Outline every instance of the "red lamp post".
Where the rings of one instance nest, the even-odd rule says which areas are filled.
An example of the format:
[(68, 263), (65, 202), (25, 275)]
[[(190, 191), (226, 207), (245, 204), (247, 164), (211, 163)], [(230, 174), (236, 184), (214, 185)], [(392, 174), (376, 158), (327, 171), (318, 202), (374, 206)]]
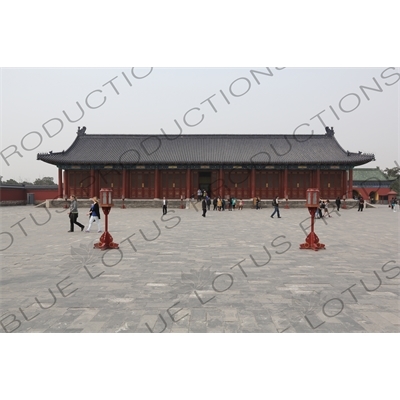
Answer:
[(102, 209), (105, 216), (105, 232), (101, 235), (99, 243), (94, 244), (94, 248), (98, 248), (102, 250), (111, 249), (118, 249), (119, 245), (113, 242), (113, 238), (108, 231), (108, 215), (110, 211), (113, 206), (112, 199), (112, 189), (100, 189), (100, 205)]
[(305, 243), (300, 244), (300, 249), (309, 249), (317, 251), (321, 249), (325, 249), (325, 244), (319, 243), (319, 237), (315, 234), (314, 230), (315, 214), (317, 209), (319, 205), (319, 189), (308, 189), (306, 195), (306, 207), (308, 208), (311, 218), (311, 231), (307, 237)]

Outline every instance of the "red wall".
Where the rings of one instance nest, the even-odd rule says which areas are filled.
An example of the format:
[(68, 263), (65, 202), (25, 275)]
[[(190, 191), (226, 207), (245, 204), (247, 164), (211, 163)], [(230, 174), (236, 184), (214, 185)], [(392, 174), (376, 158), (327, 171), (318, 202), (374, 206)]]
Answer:
[(51, 188), (45, 189), (36, 189), (30, 188), (26, 189), (26, 193), (33, 193), (35, 198), (35, 202), (40, 201), (44, 201), (47, 199), (54, 199), (58, 198), (58, 189), (56, 185), (55, 189), (49, 189)]
[(2, 186), (1, 188), (0, 186), (0, 200), (1, 202), (6, 201), (10, 201), (27, 200), (27, 197), (25, 188), (17, 187), (6, 187)]
[(0, 203), (17, 202), (20, 204), (26, 204), (27, 198), (28, 193), (34, 193), (35, 203), (39, 203), (48, 199), (53, 199), (58, 198), (58, 187), (56, 186), (19, 186), (13, 186), (0, 186)]

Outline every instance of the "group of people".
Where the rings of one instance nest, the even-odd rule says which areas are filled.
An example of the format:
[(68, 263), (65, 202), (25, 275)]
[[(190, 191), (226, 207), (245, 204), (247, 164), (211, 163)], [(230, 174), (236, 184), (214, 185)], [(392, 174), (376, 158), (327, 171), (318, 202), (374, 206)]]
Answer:
[[(331, 217), (328, 207), (330, 203), (330, 202), (328, 199), (324, 200), (321, 199), (319, 202), (318, 209), (317, 207), (316, 214), (316, 218), (322, 218), (327, 217), (325, 216)], [(340, 198), (337, 198), (336, 201), (337, 209), (339, 212), (340, 206)], [(338, 202), (339, 200), (339, 204)]]
[[(243, 210), (243, 200), (232, 197), (225, 199), (220, 196), (216, 197), (212, 200), (210, 196), (209, 197), (206, 191), (202, 191), (199, 188), (198, 193), (197, 201), (202, 203), (202, 208), (203, 212), (202, 216), (205, 217), (208, 210), (209, 212), (211, 208), (211, 204), (213, 204), (213, 210), (221, 211), (225, 211), (227, 208), (230, 212), (237, 209), (239, 210)], [(162, 202), (163, 215), (167, 214), (168, 201), (164, 196)], [(181, 197), (181, 201), (183, 201), (182, 196)]]
[[(243, 200), (241, 199), (237, 200), (236, 198), (232, 197), (225, 199), (219, 196), (214, 198), (212, 201), (214, 211), (225, 211), (227, 208), (229, 211), (239, 210), (243, 210)], [(209, 211), (211, 206), (211, 199), (206, 193), (202, 201), (202, 205), (203, 215), (205, 218), (206, 211)]]
[[(211, 201), (211, 199), (206, 192), (199, 189), (198, 192), (198, 201), (202, 202), (203, 217), (206, 217), (206, 212), (210, 210), (211, 203), (212, 201), (214, 207), (213, 210), (223, 211), (227, 208), (230, 212), (236, 209), (241, 210), (243, 209), (243, 200), (231, 197), (226, 200), (220, 196), (216, 197)], [(92, 197), (92, 204), (87, 215), (90, 216), (86, 232), (90, 232), (93, 222), (97, 223), (98, 232), (101, 232), (99, 203), (97, 197)], [(69, 211), (70, 229), (68, 232), (74, 232), (74, 225), (76, 225), (83, 231), (85, 226), (78, 222), (78, 205), (76, 196), (72, 195), (70, 197), (71, 202)], [(328, 199), (324, 200), (321, 199), (318, 206), (315, 217), (318, 218), (331, 217), (328, 208), (330, 202)], [(274, 208), (271, 218), (274, 218), (275, 214), (280, 218), (279, 201), (279, 196), (276, 196), (271, 203)], [(397, 198), (393, 197), (388, 205), (395, 213), (398, 203)], [(358, 211), (363, 211), (364, 207), (364, 200), (362, 196), (358, 196)], [(162, 203), (163, 215), (167, 214), (168, 201), (164, 196)], [(256, 210), (261, 209), (260, 205), (261, 201), (259, 197), (253, 199)], [(337, 211), (339, 211), (341, 207), (341, 201), (339, 197), (335, 200)]]
[[(197, 200), (202, 202), (202, 216), (206, 218), (207, 211), (210, 211), (211, 201), (213, 204), (213, 211), (224, 211), (227, 209), (230, 211), (239, 210), (243, 210), (243, 199), (237, 199), (234, 197), (230, 197), (226, 199), (221, 196), (214, 197), (212, 201), (210, 196), (208, 196), (207, 192), (199, 189), (197, 193)], [(273, 200), (272, 204), (274, 208), (274, 212), (272, 213), (271, 218), (274, 218), (274, 215), (277, 214), (278, 218), (281, 218), (279, 208), (279, 196), (276, 196)], [(261, 209), (261, 199), (257, 197), (252, 200), (257, 211), (258, 210)], [(166, 212), (166, 201), (164, 197), (163, 202), (163, 214), (167, 213)]]
[(242, 211), (243, 207), (243, 200), (241, 199), (237, 200), (236, 198), (232, 197), (225, 199), (220, 196), (213, 198), (213, 206), (214, 206), (213, 210), (223, 211), (226, 209), (230, 210), (228, 211), (233, 211), (237, 209)]
[[(201, 200), (207, 197), (207, 193), (206, 191), (199, 188), (197, 192), (197, 200), (198, 202), (203, 201)], [(194, 195), (192, 195), (192, 198), (194, 198)]]
[[(94, 197), (90, 200), (93, 202), (91, 206), (87, 215), (90, 216), (87, 228), (86, 227), (86, 232), (89, 233), (93, 222), (97, 223), (98, 232), (101, 232), (100, 218), (100, 214), (99, 205), (97, 197)], [(83, 232), (85, 226), (77, 221), (78, 217), (78, 205), (77, 201), (76, 196), (72, 195), (70, 197), (71, 202), (69, 211), (68, 215), (70, 220), (70, 230), (67, 232), (74, 232), (74, 225), (77, 225)]]

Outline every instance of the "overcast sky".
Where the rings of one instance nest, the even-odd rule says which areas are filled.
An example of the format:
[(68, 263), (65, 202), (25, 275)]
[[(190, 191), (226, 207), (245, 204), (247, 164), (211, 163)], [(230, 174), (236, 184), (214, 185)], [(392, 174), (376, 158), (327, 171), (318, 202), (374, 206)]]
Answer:
[(36, 160), (37, 153), (42, 152), (67, 150), (74, 140), (78, 126), (87, 126), (87, 134), (162, 134), (162, 130), (171, 135), (179, 133), (177, 121), (185, 134), (294, 134), (325, 133), (324, 125), (334, 126), (337, 139), (345, 150), (375, 153), (376, 161), (365, 166), (394, 167), (399, 158), (399, 99), (400, 69), (391, 67), (371, 68), (293, 68), (273, 67), (223, 68), (123, 68), (6, 68), (1, 71), (2, 94), (1, 143), (1, 174), (4, 179), (29, 180), (46, 176), (57, 178), (57, 168)]

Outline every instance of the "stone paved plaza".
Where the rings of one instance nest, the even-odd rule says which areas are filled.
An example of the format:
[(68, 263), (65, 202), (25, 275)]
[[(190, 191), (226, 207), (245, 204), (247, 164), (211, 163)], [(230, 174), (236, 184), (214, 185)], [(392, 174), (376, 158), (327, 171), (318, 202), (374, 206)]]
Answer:
[[(357, 208), (342, 210), (323, 220), (316, 220), (316, 232), (326, 249), (317, 252), (299, 249), (309, 225), (309, 215), (306, 209), (281, 209), (281, 218), (270, 219), (271, 206), (259, 210), (209, 211), (204, 219), (200, 209), (171, 209), (163, 218), (161, 208), (131, 209), (112, 208), (109, 219), (110, 232), (121, 250), (100, 251), (92, 247), (100, 237), (94, 224), (91, 233), (81, 232), (79, 228), (70, 234), (67, 211), (61, 208), (0, 207), (1, 219), (1, 321), (0, 332), (7, 332), (244, 332), (278, 333), (301, 332), (400, 332), (399, 212), (394, 213), (384, 205), (358, 212)], [(80, 208), (79, 222), (87, 224), (86, 209)]]

